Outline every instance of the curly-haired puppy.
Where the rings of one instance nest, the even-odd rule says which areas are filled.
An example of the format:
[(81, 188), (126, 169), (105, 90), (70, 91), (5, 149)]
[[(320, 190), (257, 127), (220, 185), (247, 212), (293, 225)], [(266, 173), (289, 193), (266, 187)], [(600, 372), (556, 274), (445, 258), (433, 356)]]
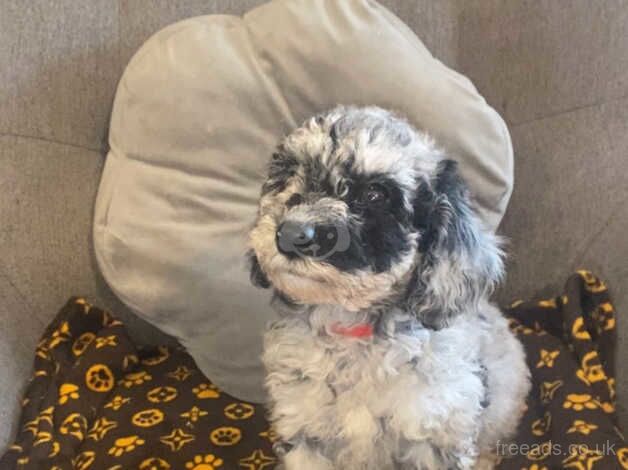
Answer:
[(253, 283), (273, 289), (281, 318), (266, 332), (264, 357), (273, 424), (282, 441), (283, 465), (290, 470), (470, 469), (492, 467), (497, 441), (507, 439), (515, 430), (530, 384), (522, 349), (499, 310), (487, 299), (504, 268), (497, 238), (482, 227), (470, 204), (469, 196), (453, 162), (426, 136), (403, 120), (379, 108), (341, 107), (312, 118), (282, 141), (272, 159), (268, 176), (263, 186), (258, 216), (250, 238)]

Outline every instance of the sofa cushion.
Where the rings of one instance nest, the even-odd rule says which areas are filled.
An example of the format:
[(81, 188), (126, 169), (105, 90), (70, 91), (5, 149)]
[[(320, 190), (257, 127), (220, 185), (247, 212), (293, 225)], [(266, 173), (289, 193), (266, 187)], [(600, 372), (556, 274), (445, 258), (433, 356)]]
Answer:
[(165, 28), (149, 39), (133, 57), (119, 83), (112, 116), (109, 138), (110, 147), (95, 208), (94, 241), (97, 261), (107, 282), (118, 296), (138, 314), (181, 341), (207, 376), (228, 393), (250, 401), (262, 401), (261, 334), (266, 323), (274, 317), (269, 305), (269, 293), (250, 286), (244, 254), (246, 234), (253, 221), (265, 166), (278, 140), (310, 116), (339, 104), (372, 105), (393, 109), (430, 134), (455, 157), (476, 199), (480, 215), (489, 227), (497, 227), (511, 193), (513, 158), (509, 135), (502, 119), (481, 97), (469, 80), (436, 60), (407, 26), (373, 0), (275, 0), (240, 16), (207, 16), (188, 19)]

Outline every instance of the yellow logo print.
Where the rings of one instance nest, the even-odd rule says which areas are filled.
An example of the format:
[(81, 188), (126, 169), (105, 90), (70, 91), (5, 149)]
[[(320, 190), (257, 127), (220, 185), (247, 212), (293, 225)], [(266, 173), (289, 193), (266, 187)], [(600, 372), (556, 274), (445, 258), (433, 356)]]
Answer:
[(541, 436), (545, 435), (551, 426), (551, 416), (549, 412), (546, 412), (543, 417), (534, 421), (531, 426), (532, 433), (536, 436)]
[(87, 349), (91, 343), (92, 343), (96, 336), (95, 334), (90, 332), (86, 332), (79, 336), (74, 342), (72, 347), (72, 351), (75, 356), (79, 356), (83, 354)]
[(85, 417), (78, 413), (72, 413), (64, 420), (59, 429), (60, 433), (64, 435), (71, 435), (80, 441), (83, 441), (85, 434), (87, 430), (87, 421)]
[(140, 371), (138, 372), (130, 373), (126, 374), (120, 382), (124, 387), (129, 388), (140, 385), (144, 383), (152, 380), (152, 376), (145, 371)]
[(575, 411), (581, 411), (585, 409), (595, 409), (599, 407), (599, 402), (593, 399), (591, 395), (587, 394), (568, 394), (563, 406), (566, 409), (572, 409)]
[(193, 373), (185, 366), (178, 366), (177, 369), (167, 374), (167, 376), (176, 380), (181, 381), (181, 382), (186, 380)]
[(585, 288), (590, 292), (594, 293), (598, 293), (606, 291), (607, 289), (606, 285), (599, 279), (590, 272), (585, 270), (577, 270), (578, 274), (582, 277), (585, 283)]
[(160, 458), (149, 458), (141, 462), (138, 470), (170, 470), (171, 468), (170, 464), (164, 460)]
[(598, 429), (598, 426), (594, 424), (586, 422), (582, 420), (574, 420), (573, 424), (567, 431), (567, 433), (575, 433), (577, 432), (585, 435), (589, 435), (594, 430)]
[(125, 398), (119, 395), (116, 395), (110, 402), (105, 405), (105, 408), (109, 408), (115, 410), (113, 411), (118, 411), (120, 408), (126, 404), (127, 404), (132, 400), (129, 398)]
[(196, 455), (192, 461), (186, 463), (185, 467), (189, 470), (214, 470), (223, 465), (222, 459), (218, 458), (212, 454), (208, 454), (204, 456), (200, 455)]
[(95, 459), (95, 452), (91, 451), (85, 451), (80, 454), (72, 460), (73, 468), (75, 470), (86, 470), (91, 467)]
[(535, 367), (539, 368), (546, 367), (550, 368), (553, 367), (555, 359), (559, 356), (560, 352), (559, 350), (552, 351), (548, 351), (544, 349), (541, 349), (540, 354), (540, 360)]
[(143, 365), (154, 366), (164, 362), (170, 357), (170, 353), (167, 347), (163, 346), (159, 346), (157, 349), (159, 353), (155, 356), (144, 359), (141, 362)]
[(223, 426), (225, 427), (220, 427), (212, 431), (210, 435), (210, 440), (214, 445), (219, 446), (231, 446), (237, 444), (241, 440), (242, 436), (241, 432), (238, 428)]
[(628, 469), (628, 447), (623, 447), (617, 451), (617, 457), (620, 464), (623, 469)]
[(190, 422), (195, 423), (202, 417), (208, 415), (208, 413), (207, 412), (202, 410), (196, 406), (194, 406), (188, 411), (183, 413), (182, 412), (180, 416), (184, 418), (187, 418)]
[(145, 441), (134, 434), (133, 436), (129, 436), (120, 438), (115, 440), (114, 446), (109, 449), (108, 453), (113, 456), (118, 457), (125, 453), (131, 452), (139, 446), (143, 445)]
[(595, 462), (603, 458), (603, 454), (598, 450), (590, 449), (583, 445), (576, 448), (570, 456), (563, 460), (563, 469), (571, 468), (579, 470), (591, 470)]
[(274, 457), (268, 456), (265, 455), (262, 450), (258, 449), (253, 452), (250, 456), (239, 461), (240, 466), (244, 467), (247, 470), (263, 470), (268, 468), (268, 470), (272, 469), (275, 466), (276, 460)]
[(164, 420), (164, 416), (163, 412), (157, 409), (148, 409), (134, 414), (132, 418), (132, 423), (139, 427), (151, 427), (156, 425), (160, 423)]
[(147, 398), (150, 402), (155, 403), (165, 403), (169, 402), (173, 400), (178, 396), (178, 392), (175, 388), (168, 386), (161, 386), (153, 389), (147, 393)]
[(73, 384), (69, 383), (65, 383), (60, 386), (59, 391), (59, 395), (58, 404), (63, 405), (71, 399), (75, 400), (79, 398), (79, 387)]
[(253, 415), (255, 410), (253, 406), (249, 404), (245, 403), (233, 403), (224, 408), (224, 412), (225, 416), (230, 419), (235, 420), (244, 420), (249, 418)]
[(591, 341), (591, 337), (589, 332), (585, 327), (583, 317), (578, 317), (574, 322), (572, 326), (572, 336), (577, 339)]
[(589, 353), (585, 354), (581, 364), (582, 368), (577, 371), (576, 374), (579, 379), (588, 385), (607, 379), (602, 366), (599, 361), (599, 357), (596, 351), (590, 351)]
[(110, 369), (105, 365), (101, 364), (97, 364), (90, 367), (86, 372), (85, 381), (88, 388), (93, 391), (102, 393), (110, 391), (114, 386), (114, 377)]
[(220, 395), (218, 388), (212, 384), (203, 383), (196, 387), (193, 388), (193, 392), (199, 399), (203, 399), (218, 398)]
[(67, 342), (71, 337), (69, 325), (67, 321), (64, 321), (52, 334), (47, 348), (52, 349), (56, 347), (56, 346), (63, 342)]
[(96, 350), (107, 346), (113, 347), (117, 346), (117, 339), (115, 335), (108, 335), (110, 336), (96, 338), (95, 343)]
[(557, 380), (553, 382), (543, 382), (540, 387), (540, 398), (543, 404), (547, 404), (553, 399), (556, 392), (563, 384), (562, 380)]
[(183, 446), (192, 441), (195, 440), (195, 436), (190, 434), (185, 433), (182, 429), (178, 428), (173, 430), (171, 434), (161, 437), (160, 440), (161, 442), (169, 447), (172, 452), (178, 452)]
[(103, 439), (109, 431), (117, 427), (117, 423), (115, 421), (111, 421), (104, 417), (97, 420), (93, 425), (88, 434), (87, 437), (92, 439), (96, 441), (99, 441)]

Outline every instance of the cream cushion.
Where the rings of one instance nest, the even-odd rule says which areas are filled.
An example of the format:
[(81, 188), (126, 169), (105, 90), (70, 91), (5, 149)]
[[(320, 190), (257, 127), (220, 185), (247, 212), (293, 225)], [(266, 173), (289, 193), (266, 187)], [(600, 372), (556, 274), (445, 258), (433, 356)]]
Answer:
[(309, 116), (339, 104), (376, 105), (394, 110), (434, 136), (458, 161), (476, 199), (480, 213), (487, 225), (495, 229), (503, 214), (512, 189), (513, 156), (509, 135), (502, 119), (481, 97), (468, 79), (437, 61), (404, 23), (372, 0), (275, 0), (240, 16), (200, 16), (168, 26), (151, 37), (132, 58), (119, 83), (111, 121), (108, 153), (95, 209), (94, 242), (99, 267), (114, 292), (139, 315), (178, 338), (213, 382), (242, 400), (263, 400), (263, 371), (259, 358), (263, 327), (274, 316), (269, 306), (269, 292), (250, 286), (244, 254), (246, 234), (254, 219), (264, 168), (278, 140)]

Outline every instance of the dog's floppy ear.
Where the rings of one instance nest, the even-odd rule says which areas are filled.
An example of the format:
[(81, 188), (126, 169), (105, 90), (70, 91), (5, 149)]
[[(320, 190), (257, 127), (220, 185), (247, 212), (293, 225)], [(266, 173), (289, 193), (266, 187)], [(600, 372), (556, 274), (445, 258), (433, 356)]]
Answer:
[(419, 246), (420, 258), (408, 292), (409, 307), (427, 327), (442, 328), (454, 316), (477, 305), (480, 300), (488, 296), (503, 274), (503, 253), (499, 246), (499, 239), (484, 227), (472, 208), (467, 187), (458, 173), (456, 161), (445, 160), (439, 163), (435, 178), (429, 182), (425, 181), (419, 186), (414, 206), (414, 222), (421, 235)]
[(269, 288), (271, 285), (268, 279), (263, 271), (255, 254), (253, 250), (249, 250), (247, 253), (247, 257), (249, 262), (250, 270), (250, 277), (252, 284), (257, 287), (264, 288)]

